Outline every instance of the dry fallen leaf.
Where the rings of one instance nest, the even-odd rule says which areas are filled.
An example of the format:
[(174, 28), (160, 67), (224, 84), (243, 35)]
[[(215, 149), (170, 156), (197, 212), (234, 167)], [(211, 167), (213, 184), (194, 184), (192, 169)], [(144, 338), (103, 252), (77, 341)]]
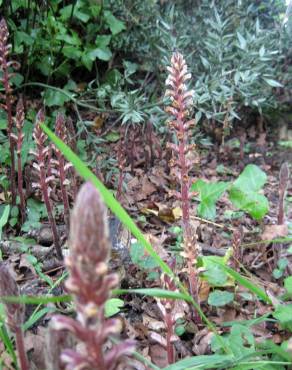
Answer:
[(288, 226), (285, 224), (281, 225), (266, 225), (263, 234), (261, 235), (261, 239), (264, 240), (272, 240), (276, 238), (286, 237), (288, 234)]

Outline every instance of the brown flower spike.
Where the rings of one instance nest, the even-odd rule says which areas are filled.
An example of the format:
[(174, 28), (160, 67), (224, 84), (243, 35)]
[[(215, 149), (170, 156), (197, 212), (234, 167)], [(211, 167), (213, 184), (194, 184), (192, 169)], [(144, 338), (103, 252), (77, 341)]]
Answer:
[(180, 187), (180, 192), (174, 192), (173, 195), (180, 199), (182, 204), (182, 224), (184, 239), (184, 251), (182, 255), (186, 259), (188, 268), (188, 276), (190, 292), (198, 301), (198, 282), (196, 266), (198, 251), (198, 245), (196, 241), (196, 233), (193, 229), (190, 222), (190, 200), (193, 194), (190, 190), (191, 182), (189, 175), (190, 170), (194, 164), (194, 160), (190, 159), (191, 153), (196, 147), (189, 144), (188, 133), (190, 127), (196, 122), (188, 119), (193, 100), (193, 91), (189, 90), (186, 83), (192, 76), (187, 70), (187, 66), (183, 57), (179, 52), (175, 52), (172, 56), (171, 61), (171, 66), (167, 67), (169, 74), (165, 84), (169, 87), (166, 91), (165, 95), (170, 98), (171, 104), (164, 109), (172, 116), (169, 122), (170, 129), (174, 131), (176, 135), (178, 144), (168, 143), (168, 147), (172, 149), (174, 156), (169, 165), (179, 167), (178, 176)]
[(8, 135), (10, 153), (11, 161), (10, 182), (12, 199), (12, 204), (15, 205), (16, 203), (16, 192), (15, 169), (15, 142), (12, 136), (13, 124), (13, 114), (12, 109), (13, 101), (12, 90), (10, 80), (13, 74), (9, 72), (12, 67), (17, 67), (17, 63), (13, 61), (9, 61), (9, 55), (11, 46), (8, 42), (9, 34), (7, 23), (3, 17), (0, 22), (0, 70), (2, 74), (0, 81), (3, 85), (4, 89), (4, 93), (0, 95), (1, 101), (5, 102), (0, 105), (1, 109), (3, 107), (7, 114), (7, 137)]
[[(23, 333), (21, 327), (23, 323), (24, 317), (24, 305), (17, 303), (5, 303), (6, 313), (6, 321), (9, 328), (15, 335), (16, 342), (16, 346), (18, 353), (18, 357), (20, 370), (28, 370), (29, 368), (26, 351), (25, 350)], [(19, 296), (19, 289), (9, 269), (4, 262), (0, 262), (0, 297), (8, 297)]]
[(55, 330), (69, 330), (83, 345), (83, 350), (77, 349), (68, 349), (62, 352), (61, 358), (67, 365), (66, 369), (114, 370), (125, 355), (131, 354), (134, 348), (133, 341), (127, 341), (114, 345), (109, 349), (104, 348), (109, 336), (115, 334), (119, 331), (119, 322), (115, 319), (106, 319), (104, 315), (104, 304), (109, 297), (112, 289), (118, 285), (118, 276), (108, 272), (108, 264), (110, 249), (106, 211), (99, 194), (95, 187), (90, 183), (85, 183), (78, 194), (71, 219), (70, 236), (70, 255), (66, 259), (66, 264), (69, 271), (69, 277), (66, 283), (66, 288), (74, 297), (77, 314), (76, 320), (63, 316), (56, 316), (53, 322)]

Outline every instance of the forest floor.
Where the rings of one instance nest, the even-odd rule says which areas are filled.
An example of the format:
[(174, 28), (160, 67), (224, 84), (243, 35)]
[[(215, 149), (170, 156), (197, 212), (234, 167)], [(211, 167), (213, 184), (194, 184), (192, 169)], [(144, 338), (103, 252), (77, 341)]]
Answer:
[[(209, 148), (198, 146), (199, 160), (197, 166), (192, 173), (194, 180), (201, 179), (208, 182), (235, 180), (247, 164), (256, 164), (267, 174), (267, 181), (263, 190), (270, 203), (269, 211), (262, 221), (255, 221), (246, 213), (236, 210), (226, 195), (218, 200), (216, 207), (216, 217), (213, 222), (197, 217), (198, 198), (195, 197), (191, 207), (191, 217), (193, 225), (197, 230), (198, 241), (204, 255), (224, 256), (234, 242), (235, 232), (239, 241), (238, 257), (240, 265), (232, 264), (235, 268), (260, 287), (274, 300), (283, 292), (283, 278), (292, 274), (292, 257), (286, 254), (290, 243), (272, 242), (292, 235), (292, 186), (288, 186), (285, 202), (285, 224), (277, 228), (271, 225), (277, 225), (279, 201), (279, 172), (283, 162), (291, 163), (292, 157), (291, 150), (279, 145), (278, 133), (275, 128), (270, 128), (261, 136), (255, 134), (255, 128), (251, 127), (247, 133), (247, 142), (245, 146), (244, 158), (240, 159), (238, 139), (234, 138), (227, 141), (223, 150), (216, 149), (216, 145)], [(124, 186), (120, 198), (122, 204), (135, 220), (161, 257), (166, 259), (171, 255), (178, 256), (178, 270), (180, 265), (179, 259), (180, 223), (181, 213), (180, 202), (169, 196), (169, 190), (176, 188), (176, 182), (169, 170), (168, 163), (171, 154), (158, 146), (159, 140), (155, 137), (152, 157), (145, 158), (145, 152), (151, 148), (136, 144), (132, 164), (124, 168)], [(41, 230), (31, 231), (16, 239), (11, 228), (5, 235), (6, 240), (0, 243), (3, 257), (13, 270), (22, 294), (40, 296), (48, 293), (52, 282), (56, 282), (66, 268), (47, 252), (51, 250), (52, 238), (48, 225), (44, 222)], [(167, 355), (164, 345), (164, 326), (156, 298), (136, 295), (123, 296), (124, 306), (118, 315), (123, 324), (123, 336), (135, 339), (138, 351), (161, 368), (167, 366)], [(222, 307), (215, 307), (207, 304), (208, 297), (213, 288), (203, 279), (199, 288), (199, 296), (202, 309), (210, 321), (216, 324), (219, 333), (229, 332), (232, 323), (251, 319), (268, 314), (272, 308), (261, 301), (253, 298), (245, 288), (236, 285), (231, 281), (225, 285), (225, 289), (235, 292), (235, 298), (233, 302)], [(120, 274), (121, 288), (159, 287), (158, 268), (142, 269), (141, 265), (147, 268), (147, 255), (136, 255), (129, 246), (136, 242), (126, 235), (119, 248), (114, 248), (111, 266)], [(181, 304), (175, 307), (183, 329), (175, 342), (176, 358), (181, 359), (193, 355), (211, 354), (210, 343), (213, 333), (203, 324), (183, 319), (190, 317), (190, 309), (187, 305)], [(32, 305), (26, 305), (26, 320), (32, 317), (32, 313), (40, 312), (39, 320), (34, 314), (34, 319), (25, 335), (25, 342), (30, 358), (36, 369), (44, 368), (43, 348), (45, 344), (45, 329), (56, 308), (62, 312), (70, 313), (72, 308), (70, 304), (64, 303), (56, 305), (51, 302), (42, 308)], [(272, 321), (261, 321), (250, 328), (257, 342), (268, 338), (278, 344), (289, 338), (289, 334), (280, 328)], [(277, 261), (284, 256), (290, 262), (284, 269), (282, 276), (277, 279), (273, 278), (273, 272), (277, 267)], [(8, 369), (12, 369), (9, 357), (5, 352), (4, 346), (0, 342), (0, 353)], [(118, 144), (114, 143), (106, 144), (108, 153), (116, 157)], [(65, 294), (62, 284), (50, 292), (55, 295)], [(106, 179), (106, 173), (101, 173), (99, 177), (104, 177), (105, 182), (112, 182)], [(97, 158), (97, 163), (104, 158), (104, 154)], [(131, 260), (140, 260), (140, 267)], [(23, 248), (24, 244), (29, 245), (31, 249)], [(110, 232), (117, 232), (114, 225)], [(62, 233), (63, 225), (59, 224), (59, 229)], [(63, 238), (66, 249), (66, 234)], [(137, 362), (136, 367), (143, 369)]]

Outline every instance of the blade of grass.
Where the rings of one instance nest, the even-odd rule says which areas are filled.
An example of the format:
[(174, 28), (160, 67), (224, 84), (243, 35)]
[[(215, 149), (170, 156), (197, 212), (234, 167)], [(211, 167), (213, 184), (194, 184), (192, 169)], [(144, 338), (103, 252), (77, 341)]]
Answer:
[(35, 297), (31, 296), (22, 295), (17, 297), (11, 296), (2, 296), (0, 300), (5, 303), (5, 302), (12, 303), (34, 304), (42, 304), (53, 303), (66, 302), (70, 302), (72, 299), (70, 295), (54, 296)]
[(188, 358), (178, 361), (176, 363), (166, 367), (164, 370), (184, 370), (195, 369), (226, 368), (233, 363), (234, 357), (233, 355), (221, 355), (216, 354), (212, 355), (201, 355)]
[(146, 289), (143, 288), (139, 289), (121, 289), (113, 290), (113, 294), (116, 295), (133, 294), (133, 293), (137, 294), (144, 295), (161, 298), (170, 299), (177, 299), (184, 300), (188, 302), (190, 302), (190, 298), (189, 296), (179, 292), (170, 291), (158, 288), (150, 288)]
[(15, 365), (17, 366), (17, 359), (13, 344), (9, 336), (6, 328), (4, 324), (5, 323), (0, 322), (0, 338), (1, 340), (4, 344), (7, 351), (10, 355)]
[(22, 325), (22, 329), (24, 332), (34, 325), (35, 323), (48, 313), (51, 313), (56, 312), (57, 309), (54, 307), (45, 307), (33, 315), (31, 315), (29, 319)]

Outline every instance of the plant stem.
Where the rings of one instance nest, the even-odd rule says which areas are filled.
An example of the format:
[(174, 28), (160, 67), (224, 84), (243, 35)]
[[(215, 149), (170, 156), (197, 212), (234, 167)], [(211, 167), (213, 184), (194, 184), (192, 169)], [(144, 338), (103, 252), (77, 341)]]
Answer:
[(17, 348), (19, 361), (20, 367), (21, 370), (29, 370), (29, 368), (27, 356), (24, 345), (23, 331), (22, 333), (21, 327), (16, 327), (15, 330), (16, 348)]

